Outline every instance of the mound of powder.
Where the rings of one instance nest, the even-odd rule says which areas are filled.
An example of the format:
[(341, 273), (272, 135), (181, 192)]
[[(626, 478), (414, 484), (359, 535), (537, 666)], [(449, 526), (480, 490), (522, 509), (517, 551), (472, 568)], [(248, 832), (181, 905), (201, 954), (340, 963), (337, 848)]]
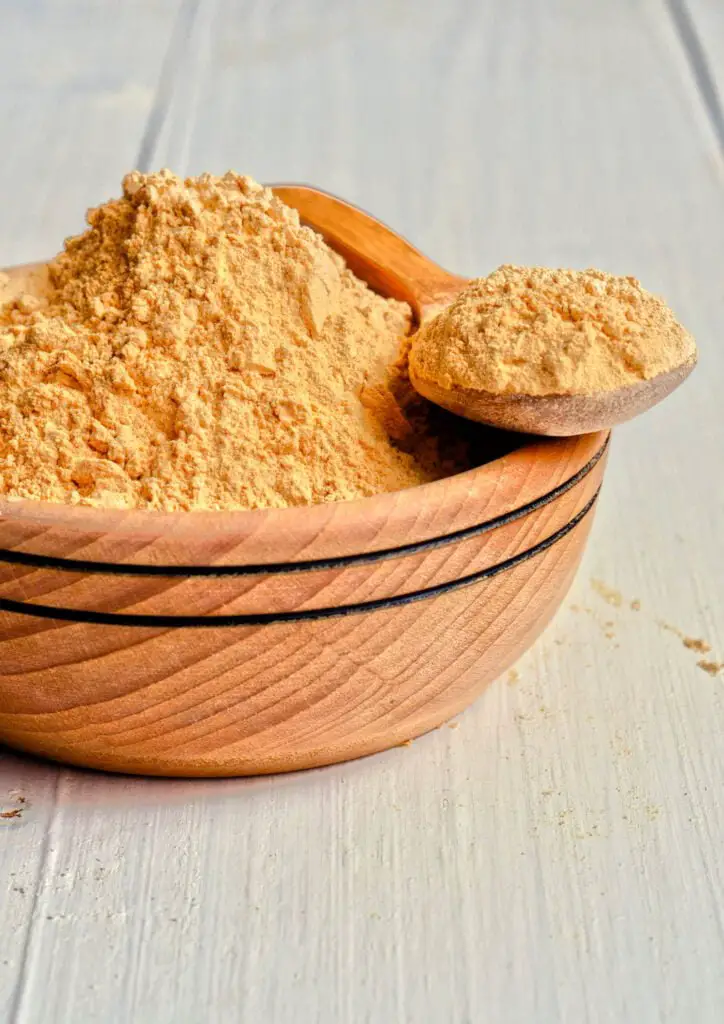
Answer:
[(449, 389), (456, 386), (499, 394), (581, 394), (611, 390), (659, 375), (696, 358), (696, 344), (662, 301), (644, 290), (635, 278), (613, 276), (594, 269), (583, 271), (507, 266), (503, 266), (487, 277), (472, 281), (451, 305), (421, 329), (413, 339), (410, 363), (415, 374)]
[(350, 499), (408, 487), (463, 468), (459, 447), (446, 454), (431, 432), (424, 404), (411, 391), (399, 342), (410, 328), (408, 306), (373, 294), (315, 232), (301, 226), (296, 213), (251, 179), (234, 174), (183, 180), (166, 171), (155, 174), (130, 173), (123, 181), (123, 196), (88, 212), (88, 231), (67, 241), (63, 252), (48, 265), (42, 286), (26, 280), (28, 291), (18, 295), (17, 282), (7, 282), (0, 294), (0, 496), (117, 507), (173, 510), (279, 507)]

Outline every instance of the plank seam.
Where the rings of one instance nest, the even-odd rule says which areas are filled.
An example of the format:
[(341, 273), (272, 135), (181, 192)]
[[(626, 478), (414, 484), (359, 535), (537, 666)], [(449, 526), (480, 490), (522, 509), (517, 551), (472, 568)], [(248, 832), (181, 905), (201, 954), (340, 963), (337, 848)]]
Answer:
[(151, 110), (145, 125), (136, 159), (136, 169), (146, 173), (150, 171), (151, 163), (157, 142), (166, 120), (173, 96), (177, 70), (180, 65), (180, 55), (190, 39), (202, 0), (183, 0), (172, 29)]
[(718, 91), (715, 78), (710, 66), (695, 23), (685, 0), (663, 0), (668, 11), (688, 64), (697, 90), (699, 94), (722, 156), (724, 156), (724, 107)]

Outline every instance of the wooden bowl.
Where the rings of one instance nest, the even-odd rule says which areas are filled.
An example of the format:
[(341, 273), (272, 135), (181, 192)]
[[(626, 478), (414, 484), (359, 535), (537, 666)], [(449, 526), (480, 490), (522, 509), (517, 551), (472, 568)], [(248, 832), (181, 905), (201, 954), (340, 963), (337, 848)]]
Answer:
[(227, 776), (302, 769), (366, 755), (417, 737), (460, 712), (534, 641), (558, 607), (576, 570), (589, 529), (604, 467), (609, 437), (601, 433), (563, 440), (519, 440), (520, 447), (500, 459), (444, 481), (359, 501), (295, 509), (226, 513), (119, 512), (27, 502), (0, 502), (0, 739), (17, 748), (70, 763), (121, 772), (176, 776)]

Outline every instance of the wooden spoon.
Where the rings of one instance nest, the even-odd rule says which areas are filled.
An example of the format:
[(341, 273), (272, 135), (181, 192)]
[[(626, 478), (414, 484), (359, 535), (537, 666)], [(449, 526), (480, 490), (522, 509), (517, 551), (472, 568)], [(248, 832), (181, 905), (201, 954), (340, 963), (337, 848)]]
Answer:
[(450, 273), (428, 259), (400, 235), (364, 211), (330, 194), (308, 186), (279, 184), (271, 186), (273, 192), (286, 204), (297, 210), (303, 223), (317, 230), (332, 248), (342, 256), (355, 274), (383, 295), (405, 301), (411, 306), (418, 323), (423, 323), (452, 302), (468, 283), (470, 279)]
[[(427, 258), (402, 237), (364, 211), (334, 196), (309, 186), (277, 185), (271, 188), (281, 200), (298, 211), (303, 222), (318, 231), (333, 249), (342, 255), (355, 273), (381, 294), (407, 301), (420, 325), (453, 301), (469, 280), (446, 271)], [(443, 388), (437, 382), (420, 377), (411, 367), (411, 380), (417, 391), (433, 402), (463, 417), (507, 430), (551, 436), (572, 436), (609, 428), (643, 413), (666, 397), (690, 374), (696, 363), (694, 358), (668, 372), (615, 390), (588, 394), (531, 396), (522, 394), (500, 395), (461, 387)]]

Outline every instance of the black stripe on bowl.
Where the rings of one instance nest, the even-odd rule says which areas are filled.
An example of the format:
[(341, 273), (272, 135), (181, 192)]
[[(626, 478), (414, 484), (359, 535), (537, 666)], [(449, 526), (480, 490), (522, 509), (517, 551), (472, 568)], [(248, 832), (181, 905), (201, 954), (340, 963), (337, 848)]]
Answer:
[(333, 607), (289, 612), (204, 616), (181, 616), (114, 613), (77, 609), (67, 609), (0, 598), (0, 611), (40, 618), (77, 623), (152, 628), (210, 628), (263, 625), (324, 619), (388, 609), (440, 596), (496, 576), (546, 551), (570, 533), (592, 509), (600, 493), (600, 489), (581, 511), (559, 530), (532, 547), (495, 565), (452, 581), (392, 597)]
[(0, 562), (61, 571), (131, 576), (181, 577), (209, 577), (271, 575), (340, 568), (361, 564), (367, 564), (407, 556), (471, 538), (513, 522), (547, 505), (574, 487), (591, 472), (607, 450), (609, 443), (608, 437), (588, 463), (567, 480), (540, 497), (518, 508), (479, 524), (426, 540), (372, 552), (295, 562), (209, 566), (186, 566), (128, 565), (124, 564), (61, 558), (5, 549), (0, 549)]

